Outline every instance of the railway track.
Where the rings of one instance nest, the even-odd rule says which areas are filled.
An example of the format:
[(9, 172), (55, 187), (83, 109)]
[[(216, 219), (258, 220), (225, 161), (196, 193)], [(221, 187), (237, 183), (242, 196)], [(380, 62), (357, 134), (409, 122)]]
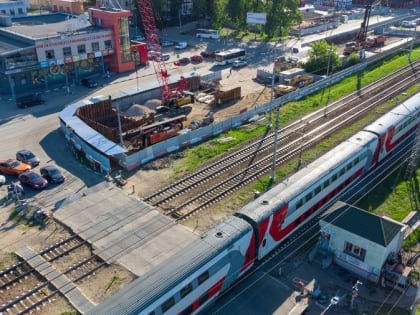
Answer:
[[(273, 159), (275, 136), (274, 132), (267, 132), (262, 138), (175, 182), (144, 198), (145, 201), (156, 207), (160, 207), (166, 215), (172, 216), (178, 220), (183, 220), (219, 201), (235, 191), (261, 176), (270, 172), (273, 164)], [(418, 82), (417, 73), (420, 67), (420, 63), (416, 62), (400, 70), (365, 88), (308, 115), (284, 128), (279, 129), (277, 135), (276, 166), (298, 155), (302, 152), (338, 130), (355, 121), (380, 104), (402, 92), (410, 86)]]
[[(32, 266), (24, 260), (20, 260), (14, 265), (4, 270), (0, 271), (0, 295), (1, 297), (0, 314), (24, 314), (36, 308), (41, 304), (54, 301), (56, 295), (65, 294), (69, 288), (65, 287), (55, 287), (52, 282), (56, 280), (54, 276), (42, 273), (43, 266)], [(107, 264), (96, 255), (92, 255), (90, 247), (87, 242), (81, 239), (76, 234), (71, 236), (36, 253), (55, 268), (61, 275), (65, 275), (70, 281), (76, 283), (81, 281)], [(78, 251), (83, 258), (74, 258), (71, 260), (67, 258)], [(41, 268), (39, 273), (37, 268)], [(84, 252), (82, 255), (80, 251)]]

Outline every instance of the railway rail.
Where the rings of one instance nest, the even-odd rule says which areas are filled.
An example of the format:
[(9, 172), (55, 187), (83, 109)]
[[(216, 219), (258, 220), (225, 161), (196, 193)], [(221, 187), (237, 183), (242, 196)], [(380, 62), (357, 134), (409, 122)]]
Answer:
[[(156, 207), (160, 207), (166, 215), (172, 216), (179, 220), (183, 220), (215, 203), (240, 188), (270, 171), (273, 163), (274, 139), (274, 132), (266, 134), (260, 139), (233, 153), (175, 182), (144, 198), (145, 201)], [(420, 62), (416, 62), (338, 101), (332, 103), (279, 130), (277, 135), (276, 166), (300, 154), (307, 149), (333, 133), (362, 117), (366, 113), (385, 101), (390, 99), (414, 84), (418, 82), (417, 73), (420, 66)]]
[[(173, 216), (178, 220), (182, 220), (209, 206), (262, 175), (268, 173), (272, 166), (274, 146), (274, 133), (267, 133), (263, 138), (224, 158), (172, 184), (143, 199), (155, 206), (161, 207), (167, 215)], [(418, 81), (416, 76), (420, 63), (413, 64), (367, 87), (362, 90), (306, 116), (286, 127), (278, 130), (276, 166), (281, 163), (299, 154), (332, 133), (360, 117), (365, 113), (386, 100), (391, 98)], [(22, 260), (15, 265), (0, 272), (0, 292), (10, 291), (6, 296), (11, 296), (10, 290), (18, 292), (15, 297), (0, 306), (0, 313), (9, 314), (25, 314), (39, 305), (53, 299), (55, 295), (60, 294), (63, 288), (53, 286), (51, 280), (47, 280), (38, 274), (35, 269)], [(37, 253), (47, 261), (52, 263), (86, 245), (86, 242), (74, 235)], [(106, 264), (95, 255), (91, 255), (67, 267), (61, 272), (68, 276), (71, 281), (76, 282), (80, 281)], [(25, 285), (31, 278), (37, 285)], [(294, 241), (294, 235), (287, 241)]]
[[(30, 266), (25, 260), (21, 260), (14, 265), (0, 272), (0, 292), (2, 292), (3, 303), (0, 307), (0, 314), (24, 314), (44, 303), (47, 301), (53, 301), (55, 295), (66, 293), (66, 288), (56, 287), (52, 284), (54, 278), (48, 280), (36, 271), (38, 266)], [(59, 262), (61, 257), (66, 257), (84, 246), (88, 245), (86, 241), (81, 239), (76, 235), (72, 235), (67, 238), (48, 247), (38, 252), (37, 255), (41, 256), (49, 263), (53, 265)], [(62, 269), (61, 274), (66, 275), (69, 280), (76, 283), (82, 280), (107, 264), (95, 254), (80, 259), (76, 262), (72, 263), (67, 266), (61, 266)], [(8, 301), (3, 300), (10, 297)]]
[[(261, 261), (244, 277), (240, 279), (223, 294), (223, 296), (232, 297), (227, 299), (229, 301), (234, 301), (238, 294), (235, 290), (236, 287), (246, 282), (254, 275), (256, 271), (264, 269), (264, 274), (271, 273), (278, 275), (278, 271), (281, 266), (282, 273), (287, 273), (287, 269), (285, 263), (288, 259), (293, 258), (295, 254), (303, 249), (310, 249), (320, 236), (320, 227), (318, 223), (326, 210), (339, 200), (348, 204), (356, 203), (373, 190), (381, 180), (400, 168), (404, 163), (411, 150), (412, 143), (408, 143), (404, 146), (399, 148), (388, 160), (362, 179), (359, 183), (349, 189), (338, 196), (334, 197), (320, 209), (319, 213), (315, 217), (293, 233), (283, 241), (280, 245)], [(239, 289), (242, 293), (243, 288)]]

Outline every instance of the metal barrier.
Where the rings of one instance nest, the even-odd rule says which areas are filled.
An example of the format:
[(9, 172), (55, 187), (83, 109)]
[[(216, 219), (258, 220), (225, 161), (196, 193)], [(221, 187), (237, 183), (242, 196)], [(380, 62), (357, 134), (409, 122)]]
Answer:
[[(296, 100), (323, 89), (342, 80), (344, 78), (350, 76), (367, 68), (368, 66), (388, 57), (402, 50), (410, 47), (413, 44), (410, 42), (386, 51), (378, 55), (369, 58), (365, 61), (354, 66), (343, 70), (328, 77), (298, 90), (275, 99), (271, 102), (261, 105), (229, 119), (195, 130), (191, 130), (178, 136), (156, 144), (129, 156), (126, 156), (122, 161), (121, 166), (129, 170), (131, 170), (164, 155), (195, 145), (217, 135), (232, 129), (237, 128), (248, 122), (250, 118), (267, 113), (276, 108), (283, 105), (288, 102)], [(420, 40), (414, 40), (413, 45), (419, 44)]]

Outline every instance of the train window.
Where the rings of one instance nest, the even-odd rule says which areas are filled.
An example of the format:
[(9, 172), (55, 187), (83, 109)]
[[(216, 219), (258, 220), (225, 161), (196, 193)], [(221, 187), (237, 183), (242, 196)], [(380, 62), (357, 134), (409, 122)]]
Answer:
[(162, 313), (164, 313), (170, 309), (175, 303), (175, 301), (174, 297), (172, 297), (170, 298), (162, 304)]
[(343, 176), (345, 173), (345, 168), (342, 168), (339, 172), (339, 176)]
[(355, 165), (357, 165), (359, 162), (359, 157), (357, 157), (356, 159), (355, 157), (354, 164)]
[(312, 193), (310, 193), (306, 195), (305, 198), (306, 202), (310, 200), (312, 197)]
[(327, 181), (324, 181), (323, 185), (324, 189), (329, 186), (329, 180), (325, 180)]
[(205, 272), (198, 276), (198, 284), (200, 284), (207, 280), (209, 277), (209, 273), (210, 272), (206, 271)]
[(321, 186), (319, 186), (315, 188), (315, 194), (319, 194), (321, 191)]
[(183, 298), (192, 291), (192, 284), (190, 283), (188, 284), (182, 288), (180, 292), (181, 296), (181, 298)]
[(352, 167), (352, 163), (351, 162), (347, 164), (347, 170), (350, 170)]
[(155, 315), (155, 312), (153, 311), (148, 314), (149, 315)]
[(201, 296), (200, 296), (198, 300), (200, 305), (204, 304), (208, 299), (209, 297), (207, 292), (205, 293)]
[(296, 209), (297, 209), (301, 207), (303, 203), (303, 199), (301, 199), (297, 201), (296, 204)]
[(193, 306), (191, 305), (189, 306), (182, 311), (181, 314), (187, 314), (185, 315), (189, 314), (192, 314), (193, 312)]
[(338, 175), (336, 174), (335, 173), (332, 177), (332, 181), (338, 180), (337, 179)]

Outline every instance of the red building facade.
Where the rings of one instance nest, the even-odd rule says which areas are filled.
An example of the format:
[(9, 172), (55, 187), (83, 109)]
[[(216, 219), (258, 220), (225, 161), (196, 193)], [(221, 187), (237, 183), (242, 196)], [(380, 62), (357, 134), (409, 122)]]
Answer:
[(129, 19), (131, 16), (131, 12), (124, 10), (100, 9), (92, 8), (89, 11), (90, 20), (91, 24), (99, 27), (112, 28), (114, 48), (115, 53), (111, 56), (105, 56), (104, 61), (108, 66), (111, 71), (119, 73), (134, 70), (135, 65), (130, 47), (129, 28)]

